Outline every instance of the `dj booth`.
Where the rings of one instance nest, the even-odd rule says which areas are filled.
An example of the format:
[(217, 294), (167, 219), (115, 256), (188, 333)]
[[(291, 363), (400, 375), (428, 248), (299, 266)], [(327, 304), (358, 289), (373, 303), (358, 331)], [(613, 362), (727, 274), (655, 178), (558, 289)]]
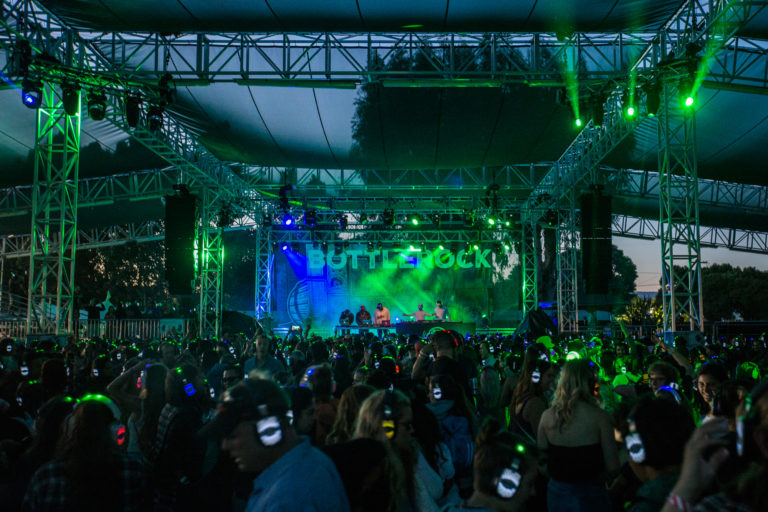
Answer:
[(376, 332), (385, 331), (389, 334), (394, 333), (398, 335), (409, 335), (414, 334), (419, 336), (423, 336), (435, 331), (444, 330), (454, 330), (463, 335), (470, 334), (475, 334), (476, 326), (474, 322), (429, 321), (428, 321), (418, 322), (402, 322), (385, 326), (368, 325), (360, 326), (356, 325), (344, 326), (339, 325), (335, 326), (334, 332), (337, 337), (348, 332), (354, 334), (372, 331)]

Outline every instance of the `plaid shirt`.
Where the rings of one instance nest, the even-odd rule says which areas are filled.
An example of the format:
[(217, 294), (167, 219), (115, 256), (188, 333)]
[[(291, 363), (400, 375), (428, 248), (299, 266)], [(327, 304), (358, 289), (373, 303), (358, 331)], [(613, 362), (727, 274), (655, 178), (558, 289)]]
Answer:
[[(35, 472), (25, 493), (22, 510), (31, 512), (75, 510), (75, 505), (70, 502), (68, 489), (78, 483), (69, 481), (64, 462), (54, 461), (44, 465)], [(122, 469), (123, 511), (139, 511), (145, 503), (145, 472), (140, 462), (132, 458), (121, 456)]]

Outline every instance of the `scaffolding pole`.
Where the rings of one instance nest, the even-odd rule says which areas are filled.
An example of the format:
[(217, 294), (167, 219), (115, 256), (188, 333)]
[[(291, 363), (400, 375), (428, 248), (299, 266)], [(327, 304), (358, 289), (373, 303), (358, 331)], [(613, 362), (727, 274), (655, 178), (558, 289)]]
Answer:
[(524, 316), (530, 312), (535, 311), (538, 305), (537, 294), (537, 278), (538, 246), (537, 242), (538, 236), (538, 226), (534, 223), (525, 214), (521, 224), (521, 235), (522, 287), (523, 309)]
[(575, 205), (575, 195), (573, 189), (569, 193), (564, 195), (561, 200), (560, 218), (557, 228), (558, 251), (556, 256), (557, 278), (558, 313), (558, 327), (560, 332), (578, 332), (578, 294), (577, 253), (579, 241), (579, 233)]
[(272, 279), (274, 263), (274, 256), (272, 250), (272, 231), (270, 226), (262, 226), (257, 229), (257, 247), (255, 261), (256, 266), (255, 301), (255, 318), (260, 319), (271, 316), (272, 292)]
[(697, 164), (695, 154), (695, 106), (684, 107), (679, 100), (677, 87), (669, 81), (662, 88), (662, 98), (658, 125), (659, 155), (659, 206), (660, 210), (659, 235), (661, 242), (662, 270), (663, 324), (665, 333), (674, 333), (680, 329), (683, 315), (687, 316), (690, 331), (703, 331), (703, 303), (701, 279), (701, 260)]
[(202, 200), (200, 210), (200, 228), (201, 244), (199, 272), (200, 293), (199, 316), (199, 332), (201, 337), (213, 338), (220, 336), (222, 303), (224, 249), (222, 236), (223, 231), (219, 217), (221, 203), (219, 194), (216, 190), (206, 187), (202, 193)]

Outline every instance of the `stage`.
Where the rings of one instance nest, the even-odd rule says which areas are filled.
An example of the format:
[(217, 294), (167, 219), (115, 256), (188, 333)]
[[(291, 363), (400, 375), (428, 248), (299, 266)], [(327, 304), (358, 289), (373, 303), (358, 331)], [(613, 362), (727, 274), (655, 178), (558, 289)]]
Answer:
[(415, 334), (421, 336), (440, 330), (454, 330), (463, 335), (470, 334), (475, 334), (476, 326), (475, 322), (427, 321), (422, 322), (402, 322), (385, 326), (368, 325), (364, 326), (350, 325), (352, 326), (335, 326), (334, 333), (337, 336), (341, 336), (343, 331), (348, 331), (354, 334), (369, 331), (385, 331), (399, 335), (408, 335)]

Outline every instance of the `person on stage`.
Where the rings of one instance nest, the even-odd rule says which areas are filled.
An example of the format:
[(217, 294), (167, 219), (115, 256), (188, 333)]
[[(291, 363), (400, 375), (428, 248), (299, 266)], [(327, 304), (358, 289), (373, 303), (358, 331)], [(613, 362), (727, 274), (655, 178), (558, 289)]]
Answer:
[(350, 329), (343, 327), (348, 327), (352, 325), (353, 321), (355, 320), (355, 316), (353, 314), (349, 309), (345, 309), (341, 314), (339, 318), (339, 326), (341, 327), (340, 331), (342, 335), (350, 334)]
[[(391, 316), (389, 310), (380, 303), (378, 303), (376, 309), (374, 313), (374, 324), (381, 327), (389, 327), (391, 323)], [(378, 329), (378, 336), (381, 338), (388, 332), (384, 329)]]
[(360, 306), (360, 310), (356, 313), (355, 319), (358, 326), (362, 326), (371, 325), (371, 320), (372, 320), (370, 312), (366, 310), (365, 306)]
[(427, 316), (435, 316), (434, 314), (430, 314), (423, 310), (423, 303), (418, 303), (418, 310), (413, 313), (409, 314), (405, 314), (402, 316), (414, 317), (414, 322), (424, 322)]
[(438, 321), (449, 321), (450, 317), (448, 312), (447, 307), (443, 306), (442, 302), (438, 300), (436, 304), (434, 317)]

